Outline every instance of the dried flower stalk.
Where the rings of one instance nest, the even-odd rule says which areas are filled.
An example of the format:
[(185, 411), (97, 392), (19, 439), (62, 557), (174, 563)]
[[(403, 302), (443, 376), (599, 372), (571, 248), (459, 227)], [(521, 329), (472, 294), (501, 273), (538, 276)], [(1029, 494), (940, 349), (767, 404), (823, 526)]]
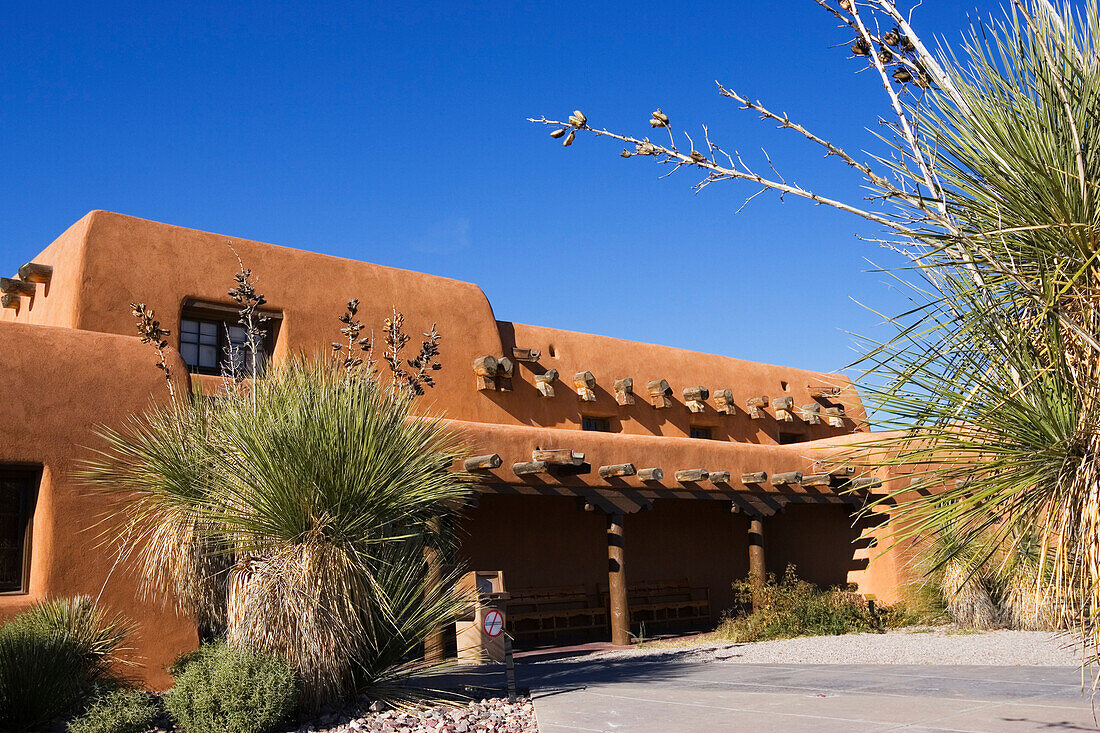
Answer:
[(166, 339), (170, 334), (170, 330), (162, 328), (159, 321), (155, 317), (155, 312), (143, 303), (130, 303), (132, 313), (137, 321), (137, 329), (142, 343), (152, 343), (158, 357), (156, 366), (163, 372), (170, 395), (174, 403), (176, 396), (175, 387), (172, 379), (171, 370), (167, 360), (166, 351), (169, 345)]

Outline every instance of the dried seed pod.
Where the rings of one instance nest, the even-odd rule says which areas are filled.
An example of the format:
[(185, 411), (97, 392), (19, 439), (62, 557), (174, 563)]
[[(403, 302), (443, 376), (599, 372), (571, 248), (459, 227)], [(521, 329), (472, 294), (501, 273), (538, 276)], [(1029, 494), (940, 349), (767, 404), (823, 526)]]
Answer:
[(560, 128), (555, 130), (550, 133), (551, 137), (556, 138), (554, 139), (561, 138), (566, 132), (566, 128)]
[(911, 82), (913, 79), (912, 75), (907, 68), (899, 66), (899, 67), (895, 69), (892, 76), (896, 82), (903, 84)]
[(652, 113), (652, 117), (663, 125), (669, 125), (669, 117), (659, 108)]
[(563, 142), (563, 145), (568, 147), (572, 144), (575, 138), (575, 131), (570, 131), (567, 136)]
[(932, 83), (931, 77), (925, 71), (919, 71), (916, 76), (914, 82), (917, 86), (923, 89), (927, 89), (931, 87)]
[(706, 161), (706, 157), (701, 153), (697, 151), (693, 150), (690, 153), (690, 157), (696, 162), (702, 162)]
[(569, 122), (575, 127), (584, 127), (587, 122), (585, 115), (579, 110), (575, 110), (573, 114), (569, 118)]
[(652, 155), (656, 153), (656, 149), (654, 145), (648, 141), (641, 143), (636, 146), (636, 154), (643, 155)]
[(620, 156), (624, 158), (628, 158), (632, 156), (632, 153), (625, 149), (621, 151)]
[(664, 127), (665, 123), (661, 122), (658, 118), (651, 118), (649, 121), (650, 126), (655, 128), (658, 127)]
[(839, 4), (842, 9), (851, 13), (852, 7), (850, 0), (839, 0)]
[(878, 55), (879, 61), (883, 64), (890, 64), (893, 60), (893, 53), (886, 47), (884, 46), (880, 48)]
[(911, 40), (904, 35), (900, 37), (900, 45), (901, 49), (907, 53), (912, 53), (916, 51), (916, 47)]
[(891, 46), (898, 47), (900, 40), (899, 30), (896, 28), (889, 31), (883, 35), (883, 42)]
[(852, 53), (857, 56), (869, 56), (871, 52), (871, 45), (864, 39), (859, 37), (851, 46)]

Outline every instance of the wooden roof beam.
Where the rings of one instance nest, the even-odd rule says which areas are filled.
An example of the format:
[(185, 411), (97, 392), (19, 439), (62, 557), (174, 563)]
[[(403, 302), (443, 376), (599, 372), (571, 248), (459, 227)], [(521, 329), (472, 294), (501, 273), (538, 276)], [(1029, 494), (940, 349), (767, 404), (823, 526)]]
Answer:
[(654, 408), (661, 409), (666, 409), (672, 407), (672, 400), (671, 398), (672, 390), (666, 379), (659, 379), (647, 382), (647, 392), (651, 404)]
[(705, 400), (709, 398), (709, 389), (704, 386), (693, 386), (683, 389), (683, 395), (684, 401), (690, 412), (695, 413), (702, 413), (706, 410)]
[(52, 279), (53, 267), (48, 265), (33, 262), (29, 262), (18, 268), (18, 275), (21, 280), (37, 283), (47, 284)]

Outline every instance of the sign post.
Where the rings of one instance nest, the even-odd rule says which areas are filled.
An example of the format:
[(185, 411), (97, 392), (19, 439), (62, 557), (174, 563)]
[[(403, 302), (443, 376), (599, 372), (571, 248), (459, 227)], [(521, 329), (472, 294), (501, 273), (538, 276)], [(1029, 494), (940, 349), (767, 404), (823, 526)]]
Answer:
[(504, 633), (505, 666), (508, 701), (514, 703), (516, 699), (516, 690), (512, 641), (511, 636), (504, 631), (504, 618), (502, 612), (496, 609), (491, 609), (484, 615), (483, 628), (488, 637), (495, 638)]

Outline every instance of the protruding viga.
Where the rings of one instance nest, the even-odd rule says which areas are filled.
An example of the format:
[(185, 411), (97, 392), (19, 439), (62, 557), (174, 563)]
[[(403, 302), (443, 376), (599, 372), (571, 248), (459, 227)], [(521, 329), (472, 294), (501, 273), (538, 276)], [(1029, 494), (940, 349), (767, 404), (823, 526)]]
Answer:
[(652, 407), (659, 409), (666, 409), (672, 407), (672, 401), (671, 397), (672, 391), (668, 382), (663, 378), (658, 380), (653, 380), (647, 383), (647, 391)]
[(498, 365), (496, 383), (496, 388), (500, 391), (512, 391), (512, 381), (514, 366), (512, 360), (507, 357), (503, 357), (498, 360)]
[(596, 400), (595, 391), (596, 381), (594, 375), (588, 371), (576, 373), (573, 378), (573, 383), (577, 393), (578, 397), (581, 401), (591, 402)]
[(635, 404), (635, 397), (633, 391), (633, 379), (629, 377), (615, 380), (614, 386), (616, 401), (619, 405), (631, 405)]
[(557, 380), (559, 375), (557, 369), (549, 369), (544, 373), (535, 376), (535, 385), (537, 390), (542, 397), (554, 397), (555, 393), (553, 385), (553, 382)]
[(473, 369), (476, 379), (477, 389), (480, 391), (496, 391), (496, 377), (499, 366), (498, 360), (493, 355), (483, 355), (474, 360), (473, 365)]
[(768, 404), (768, 396), (756, 396), (748, 398), (746, 402), (747, 410), (751, 419), (762, 419), (766, 417), (764, 410)]
[(845, 410), (843, 406), (831, 406), (824, 409), (828, 423), (831, 427), (844, 427), (844, 420)]
[(773, 399), (770, 406), (776, 411), (775, 418), (778, 421), (790, 422), (793, 421), (793, 397), (788, 396)]
[(720, 413), (725, 414), (734, 414), (736, 409), (732, 390), (728, 388), (717, 390), (713, 393), (713, 398), (716, 410)]
[(686, 387), (683, 391), (683, 395), (686, 405), (691, 412), (696, 413), (700, 413), (705, 411), (705, 401), (709, 396), (709, 389), (703, 386)]

